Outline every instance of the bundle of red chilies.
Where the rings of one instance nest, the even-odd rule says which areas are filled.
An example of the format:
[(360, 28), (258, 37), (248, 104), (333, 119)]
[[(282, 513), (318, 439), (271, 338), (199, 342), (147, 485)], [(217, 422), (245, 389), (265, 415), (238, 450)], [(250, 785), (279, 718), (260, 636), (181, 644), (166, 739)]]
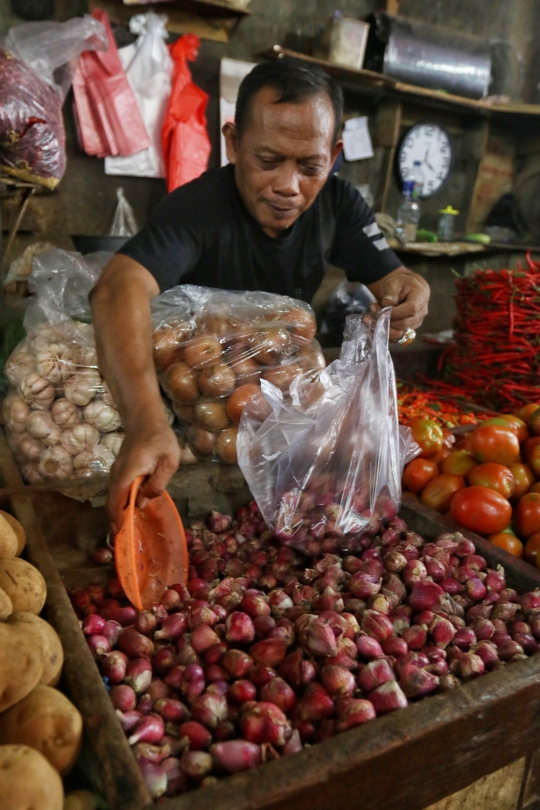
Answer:
[(499, 411), (513, 409), (529, 401), (537, 401), (540, 396), (540, 265), (527, 254), (527, 267), (523, 269), (494, 271), (478, 269), (469, 277), (457, 280), (457, 317), (454, 324), (454, 342), (444, 354), (443, 359), (446, 380), (472, 401)]
[(173, 796), (297, 751), (425, 697), (450, 690), (465, 682), (536, 652), (540, 642), (540, 590), (521, 595), (507, 586), (501, 565), (494, 571), (461, 534), (444, 533), (430, 543), (407, 528), (403, 520), (395, 518), (385, 525), (374, 520), (361, 540), (361, 550), (355, 556), (324, 553), (309, 559), (278, 543), (261, 518), (255, 502), (239, 509), (235, 519), (213, 512), (206, 523), (196, 520), (186, 532), (190, 551), (188, 586), (173, 585), (150, 610), (139, 612), (129, 605), (116, 579), (105, 590), (97, 585), (73, 590), (70, 596), (152, 797)]

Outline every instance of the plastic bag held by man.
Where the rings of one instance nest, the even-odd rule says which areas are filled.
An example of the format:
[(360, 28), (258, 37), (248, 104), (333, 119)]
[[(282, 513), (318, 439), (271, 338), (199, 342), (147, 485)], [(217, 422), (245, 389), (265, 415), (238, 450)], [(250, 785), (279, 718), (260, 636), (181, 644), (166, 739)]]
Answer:
[(408, 428), (399, 428), (394, 370), (388, 347), (390, 308), (381, 313), (374, 327), (363, 324), (360, 316), (349, 316), (340, 359), (333, 362), (316, 379), (303, 375), (291, 386), (292, 402), (286, 402), (281, 391), (265, 381), (260, 385), (272, 412), (262, 422), (260, 403), (249, 401), (241, 418), (237, 444), (239, 465), (266, 521), (282, 541), (310, 555), (341, 550), (357, 552), (369, 545), (381, 526), (396, 516), (401, 494), (402, 466), (419, 451)]
[(105, 157), (105, 173), (109, 175), (122, 175), (152, 177), (165, 177), (162, 153), (161, 135), (164, 117), (170, 94), (173, 63), (165, 42), (168, 35), (165, 25), (168, 17), (149, 12), (132, 17), (129, 24), (130, 32), (139, 36), (136, 42), (120, 49), (118, 53), (137, 102), (146, 129), (152, 144), (147, 148), (130, 156)]
[(63, 176), (66, 164), (65, 145), (65, 134), (62, 116), (62, 103), (71, 84), (76, 65), (76, 60), (82, 50), (105, 50), (107, 46), (105, 31), (97, 20), (85, 15), (85, 18), (74, 18), (64, 23), (52, 22), (37, 22), (20, 25), (10, 30), (0, 51), (0, 162), (5, 172), (24, 181), (54, 188)]
[(133, 154), (149, 147), (150, 141), (132, 90), (121, 62), (106, 12), (96, 8), (91, 15), (103, 24), (107, 33), (108, 48), (105, 53), (97, 53), (86, 51), (81, 54), (73, 84), (74, 90), (76, 117), (81, 146), (87, 154), (96, 155), (100, 157), (121, 155), (125, 156)]
[(211, 148), (206, 126), (206, 108), (209, 96), (193, 82), (187, 62), (195, 60), (200, 43), (199, 38), (191, 33), (179, 38), (170, 50), (174, 63), (172, 92), (166, 112), (163, 127), (162, 136), (163, 156), (167, 180), (168, 192), (198, 177), (207, 169)]

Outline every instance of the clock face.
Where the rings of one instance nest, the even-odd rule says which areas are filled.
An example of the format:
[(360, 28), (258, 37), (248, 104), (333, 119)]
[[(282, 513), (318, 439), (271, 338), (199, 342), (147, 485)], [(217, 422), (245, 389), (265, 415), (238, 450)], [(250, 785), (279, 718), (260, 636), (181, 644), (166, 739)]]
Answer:
[(448, 133), (437, 124), (427, 123), (414, 126), (405, 137), (400, 146), (398, 160), (399, 172), (402, 181), (406, 180), (412, 173), (415, 161), (420, 161), (420, 168), (424, 178), (422, 197), (429, 197), (435, 194), (441, 189), (448, 179), (451, 171), (453, 154), (452, 145)]

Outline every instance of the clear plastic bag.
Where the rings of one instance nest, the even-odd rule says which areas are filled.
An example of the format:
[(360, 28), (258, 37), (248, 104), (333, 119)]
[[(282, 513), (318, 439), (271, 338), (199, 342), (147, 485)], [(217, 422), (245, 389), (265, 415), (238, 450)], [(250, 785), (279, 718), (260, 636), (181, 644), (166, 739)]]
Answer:
[(106, 49), (103, 27), (89, 16), (62, 23), (48, 22), (23, 24), (10, 31), (0, 52), (0, 162), (7, 173), (21, 180), (54, 188), (63, 176), (66, 164), (65, 147), (65, 134), (61, 109), (63, 100), (71, 82), (76, 58), (81, 51), (87, 49)]
[(172, 60), (165, 42), (168, 35), (165, 25), (168, 17), (149, 12), (132, 17), (129, 24), (130, 32), (139, 36), (136, 42), (119, 50), (119, 56), (134, 94), (143, 121), (152, 145), (128, 157), (105, 157), (105, 173), (109, 175), (138, 176), (163, 178), (165, 174), (162, 153), (161, 134), (166, 107), (171, 92)]
[(407, 428), (399, 428), (395, 376), (388, 346), (390, 309), (384, 309), (374, 325), (364, 325), (360, 316), (349, 316), (341, 356), (315, 378), (305, 375), (297, 378), (291, 387), (292, 400), (288, 402), (276, 387), (262, 383), (262, 391), (270, 412), (262, 420), (260, 403), (248, 403), (241, 418), (238, 436), (238, 463), (265, 520), (282, 541), (310, 555), (341, 550), (355, 552), (367, 547), (383, 523), (396, 515), (401, 495), (401, 477), (404, 464), (420, 451)]
[(117, 189), (117, 199), (118, 201), (109, 235), (111, 236), (130, 237), (134, 236), (137, 232), (138, 228), (133, 209), (127, 200), (124, 193), (124, 189), (121, 187)]
[(182, 284), (155, 298), (152, 304), (154, 359), (162, 387), (173, 402), (173, 408), (179, 420), (184, 464), (199, 458), (218, 458), (227, 463), (237, 463), (236, 444), (237, 428), (244, 405), (252, 396), (266, 408), (266, 401), (260, 395), (260, 380), (269, 380), (283, 391), (288, 391), (290, 383), (299, 375), (312, 373), (325, 367), (325, 362), (319, 345), (314, 338), (316, 327), (314, 314), (308, 305), (288, 297), (262, 292), (233, 292)]
[(35, 257), (29, 283), (35, 298), (27, 309), (24, 320), (27, 336), (16, 348), (6, 363), (6, 374), (10, 383), (10, 390), (4, 401), (3, 410), (7, 440), (23, 476), (29, 484), (48, 479), (64, 480), (107, 473), (119, 451), (123, 438), (121, 421), (110, 392), (99, 371), (88, 300), (88, 295), (111, 254), (99, 253), (84, 257), (77, 253), (54, 250)]

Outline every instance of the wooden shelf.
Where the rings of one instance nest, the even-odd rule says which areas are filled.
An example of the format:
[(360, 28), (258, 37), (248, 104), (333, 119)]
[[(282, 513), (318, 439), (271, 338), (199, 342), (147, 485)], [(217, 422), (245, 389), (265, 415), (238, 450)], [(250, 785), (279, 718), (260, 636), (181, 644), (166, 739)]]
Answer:
[(277, 59), (291, 57), (304, 60), (321, 67), (335, 78), (353, 87), (357, 92), (369, 95), (376, 93), (389, 97), (405, 99), (453, 111), (459, 110), (481, 116), (504, 118), (510, 115), (529, 116), (540, 116), (540, 105), (536, 105), (513, 102), (505, 104), (494, 103), (484, 100), (475, 100), (440, 91), (433, 90), (405, 83), (388, 76), (368, 70), (347, 68), (322, 59), (313, 57), (284, 48), (277, 44), (258, 55), (267, 58)]
[(426, 243), (422, 242), (410, 243), (403, 247), (397, 239), (388, 239), (389, 246), (397, 253), (405, 253), (430, 257), (442, 257), (446, 256), (450, 258), (472, 254), (501, 252), (524, 253), (528, 251), (540, 252), (540, 245), (493, 243), (485, 244), (470, 242), (444, 242)]
[(168, 31), (175, 34), (193, 33), (202, 38), (222, 42), (228, 42), (230, 34), (241, 19), (252, 13), (248, 8), (243, 9), (235, 7), (224, 0), (173, 0), (156, 4), (126, 5), (120, 0), (89, 0), (90, 10), (97, 8), (104, 9), (107, 13), (111, 22), (121, 25), (127, 25), (133, 15), (146, 13), (150, 11), (166, 14), (168, 18), (166, 26)]

